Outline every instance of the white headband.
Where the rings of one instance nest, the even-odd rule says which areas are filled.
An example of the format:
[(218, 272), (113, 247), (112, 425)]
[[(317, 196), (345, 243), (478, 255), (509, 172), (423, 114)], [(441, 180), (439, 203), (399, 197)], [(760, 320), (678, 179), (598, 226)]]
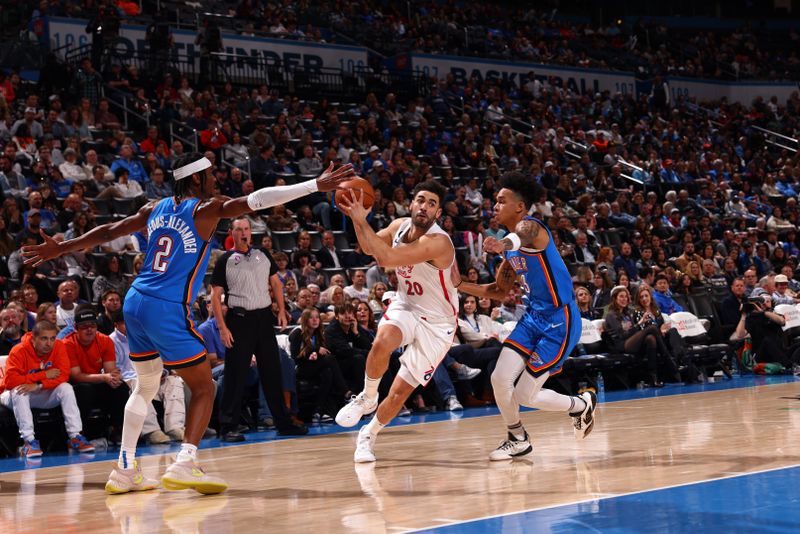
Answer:
[(210, 160), (205, 157), (203, 157), (196, 161), (174, 170), (173, 171), (173, 176), (176, 181), (192, 175), (193, 174), (204, 170), (212, 166)]

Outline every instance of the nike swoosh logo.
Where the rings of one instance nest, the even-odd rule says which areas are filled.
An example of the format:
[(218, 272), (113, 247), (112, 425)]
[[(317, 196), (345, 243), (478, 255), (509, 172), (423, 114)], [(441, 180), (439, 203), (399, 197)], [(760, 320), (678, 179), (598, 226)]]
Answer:
[(557, 323), (551, 323), (550, 328), (557, 328), (563, 325), (564, 324), (562, 321), (562, 323), (555, 324)]

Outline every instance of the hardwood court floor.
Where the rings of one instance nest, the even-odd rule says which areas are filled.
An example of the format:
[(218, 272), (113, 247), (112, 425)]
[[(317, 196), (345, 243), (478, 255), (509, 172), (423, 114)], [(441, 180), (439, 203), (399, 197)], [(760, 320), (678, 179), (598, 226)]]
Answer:
[[(202, 450), (202, 461), (208, 471), (225, 477), (232, 487), (223, 495), (207, 497), (191, 492), (160, 491), (109, 497), (102, 491), (110, 463), (100, 462), (0, 473), (0, 533), (55, 532), (97, 533), (292, 532), (395, 532), (441, 526), (458, 521), (584, 501), (774, 468), (800, 464), (797, 436), (800, 426), (797, 382), (601, 404), (596, 428), (591, 436), (579, 444), (573, 437), (570, 419), (562, 414), (529, 411), (521, 415), (536, 448), (528, 460), (491, 464), (485, 456), (502, 438), (502, 424), (499, 415), (388, 428), (376, 443), (377, 465), (353, 467), (354, 432)], [(144, 457), (145, 472), (153, 476), (162, 473), (170, 458), (165, 455)]]

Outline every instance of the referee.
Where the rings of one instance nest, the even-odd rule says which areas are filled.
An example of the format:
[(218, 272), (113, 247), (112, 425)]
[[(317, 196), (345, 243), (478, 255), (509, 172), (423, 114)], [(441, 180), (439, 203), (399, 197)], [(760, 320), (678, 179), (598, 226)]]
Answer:
[[(271, 310), (270, 284), (280, 311), (278, 321), (281, 326), (287, 326), (282, 284), (277, 275), (277, 268), (269, 252), (251, 247), (251, 229), (249, 221), (243, 215), (232, 222), (231, 231), (235, 249), (226, 252), (216, 262), (212, 277), (212, 306), (223, 344), (227, 347), (223, 380), (223, 389), (219, 413), (222, 441), (243, 441), (244, 437), (236, 431), (240, 423), (242, 397), (252, 356), (255, 355), (259, 377), (270, 410), (280, 435), (302, 435), (308, 432), (307, 427), (293, 423), (283, 399), (282, 373), (279, 352), (274, 332), (275, 318)], [(228, 309), (227, 314), (222, 314), (222, 296), (224, 292)]]

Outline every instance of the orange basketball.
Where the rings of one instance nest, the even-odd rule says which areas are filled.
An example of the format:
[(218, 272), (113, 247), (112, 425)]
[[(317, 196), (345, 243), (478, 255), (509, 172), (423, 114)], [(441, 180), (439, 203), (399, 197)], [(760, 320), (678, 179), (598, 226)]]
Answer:
[(362, 204), (367, 209), (371, 208), (374, 204), (375, 194), (373, 187), (368, 181), (360, 177), (357, 177), (341, 183), (335, 193), (335, 200), (337, 205), (351, 200), (349, 190), (357, 189), (362, 191)]

